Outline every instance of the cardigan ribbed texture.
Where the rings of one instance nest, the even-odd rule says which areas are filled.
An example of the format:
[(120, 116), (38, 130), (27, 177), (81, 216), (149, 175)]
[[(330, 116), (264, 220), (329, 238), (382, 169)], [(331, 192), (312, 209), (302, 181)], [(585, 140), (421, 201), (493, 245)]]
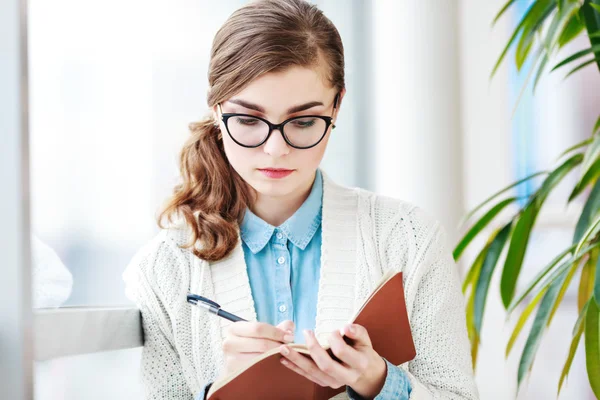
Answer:
[[(473, 375), (462, 294), (457, 269), (448, 248), (444, 231), (438, 222), (418, 207), (403, 201), (375, 194), (365, 190), (337, 185), (323, 172), (323, 186), (321, 270), (318, 295), (315, 334), (320, 343), (325, 344), (330, 333), (347, 323), (388, 268), (403, 272), (406, 304), (417, 354), (415, 359), (400, 366), (408, 373), (412, 388), (410, 399), (478, 399)], [(207, 382), (213, 381), (219, 376), (224, 363), (221, 346), (229, 321), (216, 317), (188, 304), (185, 297), (189, 291), (215, 300), (224, 309), (249, 320), (257, 320), (240, 238), (232, 254), (217, 262), (208, 262), (179, 247), (188, 241), (190, 233), (184, 223), (175, 224), (162, 230), (136, 253), (123, 274), (127, 294), (141, 310), (145, 340), (142, 358), (142, 379), (147, 399), (192, 400)], [(346, 392), (334, 397), (348, 399)]]

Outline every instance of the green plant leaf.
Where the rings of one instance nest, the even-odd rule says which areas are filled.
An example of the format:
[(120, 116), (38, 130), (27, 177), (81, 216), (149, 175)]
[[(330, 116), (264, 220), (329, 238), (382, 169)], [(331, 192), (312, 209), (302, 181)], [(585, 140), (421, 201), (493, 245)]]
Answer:
[(600, 215), (598, 215), (590, 225), (579, 242), (574, 252), (574, 257), (577, 258), (581, 254), (585, 254), (581, 250), (586, 243), (588, 238), (596, 234), (599, 226), (600, 226)]
[(493, 21), (492, 26), (498, 21), (501, 17), (510, 7), (516, 0), (510, 0), (505, 3), (505, 4), (495, 17)]
[(522, 84), (518, 95), (513, 108), (512, 115), (513, 119), (515, 115), (521, 100), (525, 92), (527, 87), (528, 87), (535, 70), (535, 66), (538, 65), (538, 73), (539, 71), (539, 67), (543, 63), (543, 59), (546, 54), (543, 48), (539, 47), (536, 51), (535, 55), (531, 58), (535, 59), (532, 63), (532, 67), (530, 68), (526, 77)]
[(569, 1), (567, 5), (562, 7), (558, 4), (559, 11), (555, 15), (553, 22), (549, 27), (545, 34), (545, 47), (549, 55), (557, 47), (559, 40), (569, 23), (574, 14), (576, 18), (578, 17), (577, 12), (579, 7), (578, 3), (574, 3)]
[[(512, 35), (507, 44), (503, 50), (496, 63), (492, 71), (490, 78), (494, 76), (505, 57), (509, 49), (512, 45), (522, 30), (530, 15), (534, 10), (536, 6), (536, 2), (534, 2), (527, 10), (519, 23), (515, 29)], [(501, 14), (497, 17), (499, 18)]]
[(594, 64), (596, 60), (593, 57), (593, 59), (586, 61), (582, 63), (574, 68), (566, 75), (564, 79), (568, 78), (570, 76), (576, 72), (584, 68), (589, 65)]
[(576, 331), (578, 330), (584, 325), (587, 313), (587, 310), (589, 306), (590, 301), (587, 301), (584, 306), (579, 313), (579, 315), (574, 327), (573, 330), (572, 334), (575, 335)]
[(570, 202), (578, 196), (586, 187), (597, 179), (600, 175), (600, 158), (598, 158), (592, 165), (578, 183), (577, 183), (569, 197), (568, 202)]
[(513, 297), (516, 284), (527, 247), (529, 237), (537, 216), (538, 210), (535, 204), (530, 204), (518, 218), (511, 239), (501, 278), (501, 295), (505, 309), (509, 305)]
[(485, 255), (487, 251), (488, 245), (486, 245), (480, 252), (473, 263), (467, 274), (463, 283), (462, 292), (465, 293), (470, 285), (472, 285), (477, 281), (483, 262)]
[(512, 221), (504, 226), (493, 240), (485, 257), (477, 282), (475, 290), (474, 319), (475, 328), (478, 335), (481, 335), (481, 329), (486, 300), (491, 279), (495, 268), (509, 236), (511, 231)]
[[(592, 48), (600, 46), (600, 14), (592, 5), (597, 5), (599, 1), (584, 0), (582, 7), (580, 9), (579, 14), (581, 19), (585, 24), (586, 29), (590, 42)], [(600, 71), (600, 51), (594, 50), (596, 62)]]
[(539, 208), (541, 208), (542, 204), (550, 192), (570, 171), (584, 160), (584, 156), (580, 154), (575, 154), (563, 162), (562, 164), (549, 174), (547, 178), (543, 182), (539, 190), (535, 194), (533, 200), (535, 200)]
[(583, 177), (587, 172), (595, 161), (600, 157), (600, 135), (593, 135), (592, 139), (594, 139), (590, 145), (586, 150), (583, 161), (580, 173), (580, 177)]
[[(513, 312), (516, 307), (523, 301), (525, 297), (537, 287), (544, 288), (553, 282), (564, 272), (571, 267), (573, 263), (577, 262), (591, 250), (599, 246), (600, 242), (594, 242), (584, 248), (577, 257), (572, 257), (566, 260), (557, 267), (556, 268), (557, 260), (566, 254), (567, 250), (557, 257), (543, 270), (539, 272), (536, 276), (529, 284), (527, 288), (518, 299), (512, 302), (507, 311), (509, 314)], [(550, 273), (550, 275), (540, 285), (539, 282)], [(570, 249), (575, 246), (574, 244)]]
[(539, 64), (538, 63), (538, 67), (534, 80), (532, 90), (535, 94), (535, 91), (538, 85), (540, 79), (544, 71), (549, 60), (549, 58), (546, 51), (544, 54)]
[(581, 313), (581, 311), (585, 305), (590, 299), (592, 295), (594, 287), (594, 282), (597, 266), (599, 253), (598, 249), (594, 249), (590, 251), (590, 257), (586, 262), (583, 268), (581, 273), (579, 286), (578, 291), (578, 309)]
[(548, 288), (544, 288), (539, 292), (523, 311), (516, 324), (512, 334), (508, 342), (505, 353), (505, 357), (508, 357), (524, 325), (527, 321), (533, 311), (545, 294)]
[(459, 243), (456, 247), (453, 253), (454, 260), (458, 260), (461, 255), (468, 245), (475, 237), (478, 234), (507, 206), (512, 203), (518, 198), (512, 197), (502, 201), (496, 205), (485, 214), (467, 233)]
[(556, 34), (559, 29), (564, 29), (565, 21), (566, 20), (565, 15), (569, 15), (572, 14), (575, 7), (572, 3), (569, 3), (569, 7), (561, 7), (561, 1), (558, 2), (559, 11), (555, 13), (553, 18), (545, 34), (545, 38), (543, 41), (543, 55), (541, 60), (538, 65), (533, 84), (532, 93), (535, 93), (537, 86), (549, 60), (549, 54), (551, 54), (555, 46)]
[(554, 316), (560, 305), (576, 271), (578, 268), (579, 262), (574, 262), (566, 275), (564, 280), (559, 290), (547, 320), (547, 326), (549, 326)]
[(585, 29), (585, 25), (581, 21), (577, 13), (575, 11), (569, 18), (563, 29), (560, 34), (558, 40), (558, 45), (560, 49), (565, 45), (570, 42), (576, 37)]
[(467, 328), (469, 340), (471, 344), (471, 352), (473, 368), (476, 368), (478, 348), (479, 344), (479, 337), (474, 327), (473, 319), (474, 313), (474, 293), (473, 290), (468, 299), (466, 310), (466, 318)]
[(579, 219), (576, 226), (573, 238), (573, 243), (575, 244), (580, 242), (582, 238), (589, 226), (591, 222), (592, 216), (597, 215), (600, 210), (600, 181), (596, 181), (585, 204)]
[(586, 364), (589, 382), (596, 397), (600, 398), (600, 339), (599, 335), (600, 327), (600, 311), (595, 301), (591, 301), (587, 310), (585, 324), (585, 340)]
[(480, 204), (476, 207), (463, 218), (459, 225), (459, 226), (463, 226), (469, 219), (481, 209), (490, 202), (499, 196), (519, 185), (536, 177), (543, 175), (547, 175), (549, 173), (546, 171), (541, 171), (528, 176), (506, 187), (495, 193)]
[(598, 4), (589, 3), (591, 4), (589, 5), (595, 9), (600, 12), (600, 5)]
[(594, 126), (593, 131), (594, 134), (599, 131), (600, 131), (600, 118), (599, 116)]
[(552, 308), (563, 282), (568, 272), (564, 271), (559, 278), (550, 285), (547, 291), (544, 295), (539, 306), (532, 326), (520, 359), (518, 371), (518, 385), (519, 387), (524, 378), (531, 368), (545, 328)]
[(525, 208), (518, 220), (512, 236), (501, 279), (501, 296), (506, 309), (509, 305), (513, 298), (516, 285), (526, 251), (529, 237), (539, 210), (542, 206), (547, 196), (554, 187), (577, 165), (582, 162), (583, 156), (580, 154), (576, 154), (564, 162), (548, 175), (538, 190), (532, 197), (530, 203)]
[(518, 71), (520, 71), (528, 56), (530, 52), (533, 45), (534, 32), (532, 32), (530, 36), (526, 36), (522, 35), (522, 40), (520, 40), (517, 46), (515, 53), (515, 63)]
[(589, 48), (577, 52), (563, 60), (553, 67), (550, 72), (552, 72), (560, 68), (565, 65), (570, 63), (580, 58), (592, 53), (596, 52), (600, 52), (600, 45), (596, 45)]
[(590, 282), (595, 282), (594, 285), (593, 292), (593, 296), (597, 304), (600, 305), (600, 263), (596, 262), (596, 269), (594, 277), (590, 274), (589, 278)]
[(523, 30), (515, 51), (515, 62), (518, 70), (520, 70), (525, 62), (534, 42), (536, 32), (543, 26), (544, 22), (557, 6), (556, 2), (549, 0), (538, 0), (533, 6), (531, 12), (527, 14), (525, 23), (523, 26)]
[[(514, 310), (525, 298), (527, 296), (538, 286), (539, 282), (559, 264), (567, 254), (571, 253), (576, 248), (577, 244), (574, 244), (568, 248), (564, 250), (558, 255), (543, 269), (531, 280), (527, 287), (518, 299), (514, 300), (510, 305), (507, 311), (510, 315)], [(570, 265), (574, 260), (570, 259), (565, 261), (566, 262), (560, 265), (563, 266), (566, 264)]]
[(589, 138), (572, 146), (565, 150), (559, 155), (558, 159), (560, 159), (571, 152), (575, 150), (577, 150), (590, 144), (593, 140), (593, 138)]
[(564, 381), (568, 374), (570, 369), (583, 332), (584, 324), (579, 324), (576, 329), (573, 338), (571, 342), (569, 351), (568, 356), (563, 367), (559, 381), (557, 394), (557, 398), (563, 385)]

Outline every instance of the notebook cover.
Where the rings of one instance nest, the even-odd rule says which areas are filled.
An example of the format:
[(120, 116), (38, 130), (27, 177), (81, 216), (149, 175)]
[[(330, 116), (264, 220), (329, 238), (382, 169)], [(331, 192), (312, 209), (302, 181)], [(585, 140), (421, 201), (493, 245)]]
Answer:
[[(366, 327), (375, 351), (394, 365), (398, 365), (411, 360), (415, 357), (416, 353), (406, 310), (402, 278), (402, 273), (397, 273), (375, 293), (355, 319), (355, 323)], [(335, 389), (322, 387), (301, 376), (280, 364), (281, 355), (277, 353), (254, 364), (231, 381), (211, 394), (210, 400), (226, 400), (241, 399), (254, 400), (274, 398), (280, 399), (299, 400), (303, 399), (325, 400), (345, 391), (345, 387)]]

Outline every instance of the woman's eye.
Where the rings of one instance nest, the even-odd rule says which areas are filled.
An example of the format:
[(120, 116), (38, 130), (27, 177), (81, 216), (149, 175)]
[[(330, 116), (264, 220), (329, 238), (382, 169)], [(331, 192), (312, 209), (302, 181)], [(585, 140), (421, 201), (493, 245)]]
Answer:
[(236, 122), (242, 125), (250, 126), (255, 125), (258, 123), (258, 120), (254, 118), (244, 118), (238, 117), (237, 119), (236, 117)]
[(312, 120), (300, 120), (294, 121), (294, 125), (300, 128), (305, 128), (312, 127), (315, 123), (315, 119), (310, 119)]

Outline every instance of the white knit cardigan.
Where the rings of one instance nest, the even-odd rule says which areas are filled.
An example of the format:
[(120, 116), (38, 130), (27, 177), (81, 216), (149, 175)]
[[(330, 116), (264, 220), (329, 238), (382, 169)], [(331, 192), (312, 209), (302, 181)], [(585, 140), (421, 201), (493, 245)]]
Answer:
[[(324, 343), (329, 334), (348, 322), (356, 308), (360, 306), (384, 272), (389, 269), (403, 271), (406, 303), (417, 354), (415, 359), (401, 366), (407, 373), (412, 385), (411, 399), (478, 399), (478, 394), (474, 380), (465, 320), (464, 301), (455, 264), (446, 246), (443, 227), (420, 209), (403, 201), (376, 195), (363, 189), (338, 186), (323, 172), (323, 190), (321, 272), (319, 284), (315, 334), (320, 343)], [(188, 241), (189, 232), (183, 223), (163, 230), (136, 254), (123, 274), (127, 294), (141, 310), (145, 339), (142, 360), (142, 379), (147, 399), (190, 400), (199, 393), (205, 383), (215, 380), (223, 367), (222, 341), (228, 321), (208, 314), (186, 303), (187, 292), (201, 294), (216, 301), (225, 309), (249, 320), (257, 320), (240, 238), (231, 255), (218, 262), (207, 262), (178, 246)], [(348, 398), (343, 392), (334, 398)]]

